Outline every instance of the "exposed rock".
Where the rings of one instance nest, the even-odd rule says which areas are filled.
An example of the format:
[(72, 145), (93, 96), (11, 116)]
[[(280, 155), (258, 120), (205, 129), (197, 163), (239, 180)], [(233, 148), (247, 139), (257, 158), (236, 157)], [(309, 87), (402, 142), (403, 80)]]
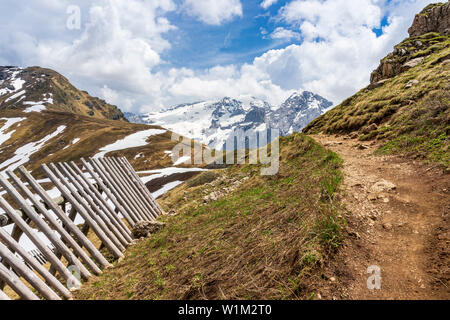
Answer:
[(417, 80), (412, 80), (408, 81), (408, 82), (405, 87), (408, 88), (409, 88), (419, 83), (419, 81)]
[(383, 179), (374, 184), (372, 187), (372, 191), (375, 192), (388, 192), (396, 189), (396, 185), (390, 182)]
[(403, 63), (403, 68), (408, 69), (408, 68), (412, 68), (416, 66), (424, 60), (424, 57), (421, 57), (417, 58), (410, 60), (404, 64)]
[(443, 3), (433, 4), (428, 6), (420, 13), (415, 16), (413, 24), (408, 30), (409, 35), (412, 37), (420, 36), (429, 32), (436, 32), (446, 34), (450, 34), (450, 6), (448, 2), (444, 4)]
[(378, 129), (378, 126), (374, 123), (370, 125), (363, 128), (361, 131), (363, 134), (367, 134), (370, 133), (370, 132)]
[[(432, 34), (426, 35), (432, 32), (446, 35), (450, 35), (450, 5), (448, 2), (444, 4), (433, 4), (426, 7), (421, 13), (416, 16), (412, 25), (409, 30), (410, 38), (404, 40), (401, 44), (397, 45), (394, 51), (381, 60), (378, 68), (372, 72), (370, 82), (368, 89), (373, 89), (382, 85), (384, 80), (389, 79), (405, 71), (418, 65), (424, 58), (420, 52), (421, 51), (425, 52), (426, 48), (434, 44), (436, 36)], [(419, 39), (413, 39), (419, 37)]]
[(137, 223), (136, 223), (134, 227), (132, 232), (134, 237), (137, 238), (143, 238), (147, 237), (152, 234), (156, 233), (162, 229), (165, 225), (166, 224), (156, 221), (150, 221), (152, 222), (146, 221), (142, 221)]

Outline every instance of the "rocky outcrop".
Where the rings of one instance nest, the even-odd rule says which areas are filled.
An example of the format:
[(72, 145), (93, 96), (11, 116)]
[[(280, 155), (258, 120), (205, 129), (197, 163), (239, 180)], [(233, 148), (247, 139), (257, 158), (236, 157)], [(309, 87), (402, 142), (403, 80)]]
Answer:
[(443, 45), (450, 35), (450, 3), (442, 3), (429, 5), (419, 14), (415, 18), (413, 23), (409, 30), (410, 37), (395, 47), (395, 50), (382, 60), (378, 68), (372, 72), (371, 76), (369, 89), (375, 88), (384, 84), (384, 81), (420, 64), (426, 56), (433, 52), (433, 48), (438, 49), (441, 42)]
[(416, 15), (413, 24), (408, 31), (410, 37), (415, 37), (423, 35), (430, 32), (436, 32), (444, 34), (450, 34), (450, 3), (444, 3), (432, 4), (428, 6), (420, 13)]

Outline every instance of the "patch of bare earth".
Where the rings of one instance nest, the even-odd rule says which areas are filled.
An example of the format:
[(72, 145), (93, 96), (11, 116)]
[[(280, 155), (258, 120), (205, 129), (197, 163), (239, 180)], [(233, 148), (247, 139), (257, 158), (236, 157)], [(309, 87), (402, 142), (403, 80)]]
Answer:
[[(314, 135), (315, 139), (326, 147), (339, 154), (344, 160), (344, 172), (345, 176), (343, 202), (348, 211), (347, 215), (349, 236), (338, 254), (324, 268), (324, 278), (330, 280), (322, 282), (318, 291), (324, 299), (450, 299), (449, 247), (450, 239), (448, 214), (450, 206), (449, 196), (450, 184), (449, 175), (443, 173), (442, 169), (393, 156), (374, 156), (374, 151), (379, 147), (374, 143), (364, 143), (341, 136)], [(367, 272), (367, 268), (373, 265), (379, 266), (381, 270), (381, 290), (368, 290), (367, 280), (370, 276)]]

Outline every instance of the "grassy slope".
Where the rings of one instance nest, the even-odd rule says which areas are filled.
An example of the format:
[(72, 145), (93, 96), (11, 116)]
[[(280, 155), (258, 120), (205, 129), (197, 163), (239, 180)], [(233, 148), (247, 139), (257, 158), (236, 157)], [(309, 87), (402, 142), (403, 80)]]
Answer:
[[(449, 144), (450, 102), (450, 65), (447, 61), (450, 57), (450, 37), (432, 33), (420, 37), (407, 39), (397, 47), (404, 47), (409, 42), (419, 40), (429, 44), (428, 48), (415, 54), (413, 58), (420, 57), (425, 57), (424, 61), (415, 67), (388, 80), (382, 86), (371, 90), (365, 88), (329, 112), (313, 121), (303, 132), (308, 133), (317, 133), (321, 132), (342, 134), (360, 130), (360, 140), (377, 139), (383, 141), (380, 153), (394, 153), (440, 163), (449, 169), (450, 164)], [(371, 131), (363, 133), (365, 128), (374, 123), (379, 127)], [(405, 85), (411, 80), (418, 80), (419, 83), (409, 88)]]
[[(274, 176), (261, 177), (258, 166), (250, 165), (230, 167), (224, 171), (217, 171), (217, 178), (211, 183), (211, 173), (205, 173), (206, 177), (199, 176), (189, 183), (168, 193), (161, 201), (165, 210), (175, 210), (178, 215), (162, 217), (167, 226), (161, 232), (141, 241), (127, 251), (125, 260), (99, 277), (94, 278), (77, 294), (80, 299), (210, 299), (269, 299), (308, 298), (313, 295), (312, 277), (320, 263), (339, 246), (341, 239), (341, 227), (344, 222), (339, 214), (340, 210), (333, 197), (342, 179), (340, 169), (341, 161), (336, 154), (326, 150), (305, 135), (295, 134), (281, 140), (281, 164), (279, 173)], [(203, 196), (229, 188), (229, 193), (215, 201), (204, 203)]]

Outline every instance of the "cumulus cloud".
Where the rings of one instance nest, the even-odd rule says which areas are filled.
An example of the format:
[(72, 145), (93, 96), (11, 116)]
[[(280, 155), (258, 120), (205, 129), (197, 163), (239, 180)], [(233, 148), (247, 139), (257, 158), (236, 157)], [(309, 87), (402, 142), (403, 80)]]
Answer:
[(301, 34), (297, 32), (283, 28), (284, 27), (278, 27), (271, 33), (270, 37), (273, 39), (295, 40), (299, 40), (301, 38)]
[(214, 25), (219, 25), (223, 23), (232, 20), (235, 16), (242, 17), (243, 13), (242, 5), (240, 0), (184, 0), (184, 4), (185, 8), (189, 14), (195, 17), (199, 20), (207, 24)]
[(261, 4), (261, 8), (262, 6), (265, 10), (266, 9), (273, 5), (274, 4), (275, 4), (279, 1), (277, 0), (264, 0)]
[[(101, 0), (94, 2), (83, 0), (78, 1), (82, 14), (82, 30), (67, 31), (66, 26), (66, 10), (71, 0), (50, 1), (38, 0), (26, 3), (10, 0), (0, 2), (0, 15), (2, 27), (9, 32), (0, 32), (0, 64), (25, 66), (36, 65), (53, 68), (66, 76), (77, 86), (103, 98), (126, 111), (145, 112), (181, 103), (232, 96), (252, 95), (267, 100), (275, 105), (281, 103), (293, 90), (304, 89), (313, 91), (337, 103), (368, 84), (370, 73), (393, 46), (407, 36), (407, 30), (416, 12), (432, 1), (422, 0), (387, 1), (383, 0), (292, 0), (283, 7), (274, 21), (275, 29), (267, 32), (274, 41), (281, 39), (299, 39), (300, 35), (302, 42), (267, 52), (242, 65), (223, 65), (201, 70), (192, 70), (188, 68), (170, 68), (170, 61), (164, 61), (164, 53), (170, 51), (172, 45), (167, 34), (178, 31), (167, 17), (169, 13), (184, 10), (195, 18), (212, 25), (223, 23), (243, 14), (241, 2), (236, 0), (199, 1), (185, 0), (179, 8), (173, 0)], [(381, 20), (386, 17), (388, 22), (379, 36), (373, 29), (381, 28)], [(4, 12), (16, 12), (13, 19)], [(40, 12), (36, 16), (29, 12)]]

